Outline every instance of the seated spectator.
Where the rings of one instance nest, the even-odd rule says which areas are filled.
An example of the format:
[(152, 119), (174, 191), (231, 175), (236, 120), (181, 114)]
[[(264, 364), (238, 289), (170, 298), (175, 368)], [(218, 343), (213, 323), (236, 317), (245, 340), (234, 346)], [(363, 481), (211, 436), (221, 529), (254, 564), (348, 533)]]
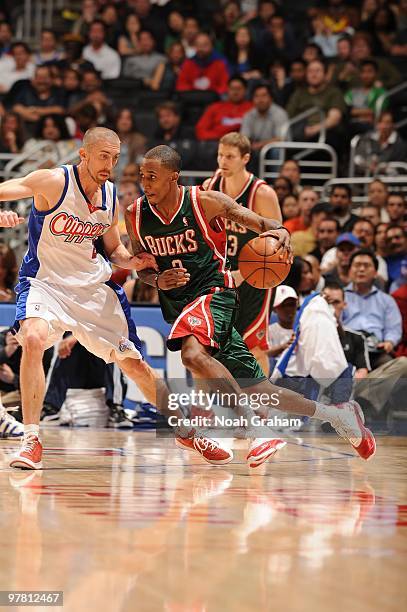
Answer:
[(11, 45), (10, 54), (3, 55), (0, 60), (0, 70), (1, 74), (0, 93), (5, 93), (9, 92), (13, 85), (19, 81), (31, 79), (34, 75), (35, 67), (31, 57), (31, 52), (28, 46), (22, 42), (16, 42)]
[(297, 196), (293, 195), (294, 194), (289, 194), (284, 197), (281, 203), (282, 215), (284, 223), (289, 220), (299, 215), (299, 205)]
[(117, 49), (120, 32), (121, 28), (120, 23), (117, 7), (112, 3), (108, 3), (101, 8), (100, 13), (100, 17), (101, 21), (105, 24), (106, 30), (106, 44), (112, 48)]
[(181, 112), (176, 102), (168, 101), (157, 106), (156, 111), (158, 123), (157, 129), (152, 140), (149, 144), (149, 148), (164, 143), (175, 149), (181, 154), (183, 161), (183, 167), (187, 169), (194, 159), (193, 135), (193, 129), (183, 124)]
[[(20, 384), (20, 366), (22, 353), (22, 349), (11, 329), (0, 332), (0, 388), (1, 400), (4, 405), (21, 405)], [(53, 352), (53, 347), (45, 351), (43, 359), (43, 366), (46, 375), (51, 363)]]
[(239, 1), (235, 0), (227, 0), (222, 10), (215, 13), (213, 19), (214, 33), (218, 49), (222, 51), (224, 55), (228, 57), (234, 41), (234, 36), (237, 29), (242, 23), (243, 18)]
[(340, 32), (332, 32), (326, 25), (321, 13), (317, 12), (311, 21), (311, 27), (313, 35), (310, 40), (316, 44), (321, 48), (324, 57), (329, 58), (337, 57), (337, 44), (341, 34)]
[(81, 37), (73, 34), (65, 34), (62, 39), (63, 45), (63, 58), (58, 62), (58, 66), (63, 70), (70, 68), (82, 72), (87, 69), (95, 70), (93, 64), (82, 57), (82, 52), (85, 45)]
[[(362, 206), (360, 210), (359, 217), (363, 219), (367, 220), (373, 224), (376, 228), (381, 222), (381, 211), (380, 207), (372, 204), (367, 203)], [(381, 183), (380, 181), (380, 185), (384, 185)]]
[(325, 114), (325, 119), (321, 122), (318, 115), (313, 115), (307, 119), (305, 127), (301, 128), (303, 133), (294, 134), (294, 139), (309, 140), (317, 139), (323, 126), (326, 130), (326, 142), (338, 150), (342, 149), (343, 133), (342, 134), (344, 114), (346, 109), (344, 100), (341, 91), (328, 83), (325, 65), (320, 60), (314, 60), (308, 64), (306, 72), (307, 87), (302, 90), (297, 90), (291, 97), (287, 106), (287, 111), (291, 119), (292, 118), (311, 108), (316, 107), (320, 108)]
[(383, 87), (376, 86), (378, 71), (377, 63), (373, 60), (364, 60), (361, 64), (360, 74), (361, 86), (348, 90), (345, 95), (345, 101), (350, 110), (351, 124), (353, 133), (359, 133), (368, 131), (373, 125), (379, 99), (382, 98), (381, 109), (386, 108), (387, 100), (381, 97), (387, 92)]
[(72, 28), (72, 34), (77, 35), (85, 39), (88, 35), (90, 27), (97, 17), (98, 11), (99, 9), (97, 0), (82, 0), (82, 4), (79, 16), (74, 22)]
[(156, 68), (150, 83), (151, 90), (167, 93), (170, 97), (175, 89), (176, 83), (183, 63), (185, 59), (185, 53), (182, 44), (178, 42), (174, 42), (167, 50), (167, 57), (166, 61), (160, 62)]
[(352, 212), (352, 189), (347, 185), (336, 185), (332, 187), (330, 195), (329, 202), (333, 209), (333, 214), (339, 224), (341, 233), (351, 232), (354, 224), (359, 217)]
[(2, 21), (0, 17), (0, 60), (6, 56), (10, 55), (11, 51), (12, 42), (13, 36), (13, 32), (10, 24), (6, 21)]
[[(316, 246), (310, 253), (310, 255), (314, 256), (320, 263), (324, 255), (330, 250), (334, 248), (340, 232), (340, 227), (336, 218), (326, 218), (321, 220), (317, 228), (316, 241)], [(335, 253), (334, 257), (336, 257), (336, 249)]]
[(266, 30), (260, 42), (260, 48), (266, 59), (276, 59), (288, 64), (298, 57), (301, 50), (292, 28), (285, 20), (281, 14), (275, 14), (268, 20)]
[(234, 40), (231, 46), (230, 51), (227, 55), (231, 68), (231, 74), (238, 74), (247, 81), (261, 78), (263, 66), (263, 62), (254, 42), (250, 28), (245, 25), (241, 25), (237, 29), (234, 35)]
[(12, 108), (13, 112), (17, 113), (32, 129), (34, 125), (42, 116), (52, 114), (63, 114), (64, 110), (63, 106), (64, 100), (64, 96), (62, 90), (52, 86), (51, 72), (49, 66), (38, 66), (35, 70), (34, 76), (32, 80), (23, 84), (17, 88), (17, 83), (10, 92), (8, 101)]
[(291, 237), (292, 246), (294, 254), (302, 257), (314, 250), (317, 243), (317, 236), (318, 228), (322, 220), (326, 219), (332, 210), (328, 204), (318, 203), (310, 210), (310, 224), (307, 229), (294, 232)]
[(69, 108), (69, 113), (76, 117), (83, 107), (90, 105), (94, 107), (98, 123), (104, 124), (112, 111), (112, 104), (105, 93), (102, 89), (102, 82), (98, 73), (93, 69), (89, 69), (83, 70), (81, 84), (82, 96), (76, 104)]
[(280, 176), (284, 176), (290, 180), (293, 187), (293, 193), (298, 194), (301, 189), (301, 176), (300, 165), (298, 161), (293, 159), (289, 159), (284, 161), (281, 167), (280, 172)]
[(75, 127), (75, 138), (81, 140), (83, 139), (85, 132), (89, 129), (98, 125), (98, 114), (94, 105), (89, 103), (87, 103), (82, 106), (74, 113)]
[[(366, 219), (358, 219), (353, 226), (352, 232), (360, 241), (362, 248), (374, 250), (375, 248), (375, 227), (372, 222)], [(385, 284), (388, 280), (388, 272), (386, 260), (376, 253), (376, 257), (378, 261), (377, 277), (381, 281), (381, 288), (384, 288)]]
[(393, 114), (389, 111), (383, 111), (380, 115), (375, 130), (364, 135), (358, 142), (355, 153), (355, 164), (359, 173), (370, 174), (374, 174), (380, 165), (395, 161), (399, 161), (405, 159), (407, 152), (407, 146), (398, 133), (394, 125)]
[(270, 19), (277, 11), (277, 3), (273, 0), (260, 0), (258, 4), (258, 10), (256, 16), (251, 19), (248, 24), (250, 28), (253, 33), (253, 37), (256, 42), (261, 41), (267, 29), (267, 25)]
[(280, 285), (276, 290), (274, 308), (278, 313), (279, 323), (270, 325), (270, 338), (272, 349), (282, 351), (271, 376), (273, 382), (278, 381), (279, 385), (301, 392), (308, 398), (316, 399), (322, 389), (336, 402), (348, 400), (351, 392), (351, 380), (348, 365), (341, 345), (334, 315), (324, 298), (317, 294), (310, 296), (297, 315), (297, 294), (291, 287)]
[(360, 241), (352, 233), (344, 233), (339, 236), (336, 241), (336, 259), (331, 263), (327, 265), (323, 256), (321, 263), (321, 267), (326, 284), (333, 282), (338, 283), (342, 288), (348, 285), (350, 281), (350, 261), (352, 256), (360, 247)]
[(252, 144), (252, 150), (257, 151), (266, 145), (286, 139), (288, 128), (288, 116), (284, 109), (274, 103), (269, 85), (259, 84), (253, 90), (252, 100), (254, 108), (246, 113), (243, 118), (241, 129), (241, 133), (249, 138)]
[(150, 0), (127, 0), (128, 8), (138, 16), (142, 26), (142, 30), (146, 30), (150, 31), (157, 44), (157, 48), (160, 53), (164, 51), (164, 43), (166, 35), (168, 31), (167, 26), (161, 5), (164, 3), (160, 2), (153, 2)]
[(97, 19), (92, 22), (89, 28), (88, 38), (90, 43), (84, 47), (82, 55), (84, 59), (92, 63), (94, 67), (100, 74), (102, 79), (115, 79), (119, 77), (121, 69), (121, 60), (118, 52), (106, 44), (106, 27), (103, 21)]
[(152, 33), (146, 30), (141, 30), (138, 35), (139, 43), (139, 52), (135, 55), (129, 56), (124, 60), (123, 75), (128, 78), (137, 79), (143, 82), (144, 87), (151, 88), (153, 77), (158, 66), (165, 61), (165, 56), (155, 50), (156, 42), (152, 35)]
[(367, 337), (372, 368), (374, 369), (392, 359), (393, 352), (401, 338), (402, 332), (400, 312), (393, 298), (373, 285), (377, 273), (378, 265), (377, 259), (371, 250), (361, 249), (352, 254), (350, 261), (350, 284), (346, 286), (345, 292), (347, 307), (344, 313), (344, 322), (350, 329), (363, 332)]
[(384, 56), (389, 55), (396, 37), (396, 19), (393, 10), (387, 6), (379, 6), (366, 24), (366, 29), (372, 37), (372, 43), (374, 54), (380, 56)]
[(180, 70), (176, 86), (177, 91), (186, 91), (199, 90), (206, 91), (211, 90), (221, 95), (227, 92), (229, 78), (228, 71), (225, 59), (218, 52), (214, 51), (212, 40), (209, 35), (201, 32), (197, 36), (195, 41), (196, 47), (196, 54), (190, 59), (186, 59)]
[(405, 220), (407, 211), (406, 208), (406, 203), (405, 199), (404, 194), (400, 192), (401, 193), (389, 193), (386, 205), (386, 209), (389, 219), (390, 223), (394, 223), (402, 225)]
[(300, 212), (298, 216), (288, 220), (284, 224), (291, 233), (298, 231), (305, 230), (310, 226), (310, 213), (312, 209), (317, 203), (319, 199), (318, 193), (311, 187), (304, 187), (298, 197), (298, 201)]
[(392, 283), (401, 277), (401, 267), (402, 261), (407, 257), (407, 237), (406, 232), (402, 226), (390, 222), (386, 230), (386, 239), (388, 254), (385, 259), (387, 264), (389, 282)]
[(7, 153), (16, 154), (20, 152), (26, 139), (25, 137), (24, 126), (21, 117), (17, 114), (13, 112), (6, 112), (1, 121), (0, 128), (0, 153)]
[(114, 128), (120, 139), (121, 146), (120, 157), (114, 172), (116, 180), (120, 180), (124, 167), (130, 163), (140, 162), (145, 151), (147, 139), (144, 135), (137, 131), (135, 123), (135, 119), (132, 112), (129, 108), (123, 108), (118, 113), (114, 123)]
[(333, 82), (347, 90), (353, 87), (359, 87), (361, 84), (359, 67), (362, 61), (369, 59), (374, 59), (378, 66), (378, 85), (383, 87), (387, 90), (398, 84), (401, 80), (401, 75), (395, 66), (387, 59), (383, 57), (373, 57), (371, 36), (365, 32), (358, 32), (353, 36), (352, 40), (351, 61), (338, 62), (332, 78)]
[[(303, 257), (304, 261), (308, 263), (311, 267), (312, 277), (312, 282), (311, 289), (310, 293), (314, 291), (320, 292), (325, 285), (325, 280), (321, 272), (320, 263), (319, 259), (312, 254), (308, 254)], [(300, 292), (302, 296), (306, 296), (303, 290)]]
[(64, 105), (68, 110), (79, 102), (82, 101), (85, 95), (81, 88), (81, 82), (82, 76), (80, 72), (72, 68), (68, 68), (64, 70), (63, 75), (62, 85), (65, 97)]
[(196, 40), (199, 33), (199, 24), (196, 18), (191, 16), (185, 18), (180, 41), (184, 48), (186, 58), (191, 59), (196, 55), (197, 48), (196, 47)]
[(121, 182), (129, 181), (136, 184), (139, 191), (142, 191), (139, 183), (140, 179), (139, 169), (139, 165), (135, 163), (128, 163), (123, 169), (121, 178)]
[(14, 288), (17, 277), (17, 265), (16, 256), (13, 249), (3, 244), (0, 247), (0, 302), (15, 302), (15, 297)]
[(118, 43), (118, 53), (123, 57), (136, 55), (139, 51), (139, 34), (141, 30), (141, 22), (137, 15), (133, 13), (129, 13), (125, 19), (124, 28), (124, 32), (119, 36)]
[(277, 195), (280, 206), (281, 206), (284, 199), (288, 196), (293, 194), (293, 186), (289, 178), (283, 176), (279, 176), (274, 180), (273, 187)]
[(312, 42), (308, 42), (305, 46), (303, 50), (301, 58), (305, 63), (307, 65), (314, 61), (324, 61), (324, 57), (321, 48), (316, 43)]
[(365, 337), (360, 333), (343, 326), (342, 321), (342, 315), (347, 305), (345, 301), (345, 290), (338, 284), (333, 282), (328, 284), (323, 288), (322, 295), (327, 302), (333, 309), (337, 323), (337, 327), (342, 347), (344, 351), (347, 362), (351, 364), (355, 369), (353, 375), (355, 380), (363, 379), (367, 376), (371, 368), (368, 349)]
[(305, 87), (306, 85), (306, 63), (301, 59), (297, 59), (291, 62), (288, 74), (286, 68), (282, 62), (278, 60), (273, 61), (269, 68), (270, 80), (273, 96), (278, 104), (284, 108), (285, 108), (291, 95), (296, 91)]
[(376, 225), (375, 230), (375, 246), (374, 250), (377, 256), (384, 258), (388, 255), (388, 246), (386, 240), (386, 234), (388, 223), (383, 223), (381, 222)]
[(28, 158), (21, 167), (21, 173), (27, 174), (35, 169), (52, 168), (60, 163), (78, 148), (78, 142), (70, 136), (64, 116), (56, 114), (43, 115), (36, 126), (34, 137), (26, 141), (22, 152), (28, 154), (40, 144), (44, 145), (40, 152), (41, 160), (39, 164), (38, 156), (38, 152), (34, 151), (32, 158)]
[(165, 38), (164, 45), (164, 50), (167, 52), (170, 46), (171, 46), (175, 43), (181, 43), (181, 39), (183, 30), (185, 25), (185, 20), (183, 15), (177, 10), (172, 10), (168, 16), (167, 23), (167, 27), (168, 31)]
[(58, 50), (58, 43), (57, 38), (54, 31), (49, 29), (44, 29), (41, 33), (40, 43), (40, 47), (38, 51), (34, 54), (33, 58), (36, 65), (40, 65), (58, 62), (63, 59), (63, 55), (62, 51)]
[(349, 6), (340, 0), (328, 0), (321, 12), (321, 18), (323, 26), (325, 30), (334, 34), (338, 34), (353, 33), (353, 26), (358, 17), (357, 9)]
[(227, 133), (240, 130), (243, 117), (252, 107), (252, 103), (246, 99), (247, 87), (245, 80), (241, 77), (237, 76), (230, 79), (228, 86), (228, 92), (227, 99), (209, 105), (204, 112), (197, 123), (195, 132), (197, 140), (217, 140)]

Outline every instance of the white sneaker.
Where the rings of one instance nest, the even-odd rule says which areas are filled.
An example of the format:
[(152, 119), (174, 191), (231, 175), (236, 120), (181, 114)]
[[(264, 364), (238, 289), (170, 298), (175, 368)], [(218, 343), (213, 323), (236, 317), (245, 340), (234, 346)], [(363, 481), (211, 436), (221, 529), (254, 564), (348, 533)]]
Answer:
[(339, 435), (348, 440), (353, 447), (363, 459), (368, 460), (375, 454), (376, 447), (375, 438), (370, 430), (364, 426), (364, 415), (360, 405), (354, 400), (337, 405), (337, 417), (329, 422)]
[(275, 454), (280, 449), (286, 445), (285, 441), (281, 439), (256, 438), (251, 441), (248, 454), (246, 458), (249, 467), (254, 468), (261, 465)]
[(24, 434), (24, 428), (23, 424), (18, 421), (2, 407), (0, 407), (0, 438), (6, 439), (9, 438), (21, 438)]

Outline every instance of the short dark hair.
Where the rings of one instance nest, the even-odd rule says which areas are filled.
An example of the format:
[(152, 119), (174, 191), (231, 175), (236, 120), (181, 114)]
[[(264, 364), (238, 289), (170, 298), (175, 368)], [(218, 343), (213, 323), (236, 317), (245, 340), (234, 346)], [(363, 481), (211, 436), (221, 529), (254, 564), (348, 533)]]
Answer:
[(350, 260), (349, 267), (351, 267), (353, 262), (356, 257), (361, 256), (366, 256), (370, 257), (374, 265), (376, 272), (378, 269), (378, 260), (376, 256), (373, 251), (367, 248), (363, 248), (356, 251), (351, 255)]
[(271, 88), (269, 84), (265, 82), (261, 83), (258, 83), (253, 89), (251, 98), (252, 96), (252, 100), (256, 92), (260, 89), (261, 89), (265, 88), (271, 97), (273, 97), (272, 89)]
[(235, 75), (231, 76), (228, 82), (228, 86), (229, 85), (234, 81), (239, 81), (243, 87), (247, 88), (247, 82), (243, 77), (238, 74)]
[(334, 281), (328, 281), (330, 282), (326, 282), (323, 289), (341, 290), (339, 291), (341, 291), (343, 298), (345, 295), (344, 289), (338, 282)]
[(281, 180), (285, 181), (286, 185), (289, 190), (290, 194), (292, 194), (293, 190), (293, 184), (291, 180), (287, 177), (283, 176), (279, 176), (275, 178), (273, 184), (275, 185), (276, 182)]
[(373, 231), (374, 235), (376, 233), (376, 229), (374, 224), (368, 219), (362, 218), (358, 218), (354, 223), (352, 227), (352, 233), (354, 228), (360, 222), (364, 223), (368, 223)]
[(159, 145), (147, 151), (144, 155), (144, 159), (153, 159), (157, 160), (166, 168), (172, 171), (180, 172), (181, 168), (181, 158), (178, 152), (174, 149), (166, 145)]
[[(341, 228), (339, 222), (336, 218), (332, 216), (329, 216), (325, 219), (321, 220), (321, 224), (324, 222), (328, 221), (334, 223), (336, 227), (336, 231), (339, 233)], [(331, 211), (332, 213), (332, 209), (331, 207)], [(312, 214), (312, 209), (311, 212)]]
[[(399, 191), (400, 192), (398, 192), (393, 191), (389, 193), (388, 198), (388, 199), (391, 197), (397, 197), (402, 199), (405, 205), (406, 202), (405, 195), (404, 193)], [(388, 202), (388, 200), (386, 204), (387, 206)]]
[(93, 25), (98, 24), (102, 26), (106, 34), (107, 28), (105, 22), (101, 19), (95, 18), (89, 25), (89, 29), (91, 29)]
[(328, 215), (332, 214), (332, 207), (330, 204), (324, 203), (318, 203), (313, 206), (313, 207), (310, 212), (310, 216), (311, 220), (316, 214), (322, 213), (326, 213)]
[(23, 47), (25, 51), (27, 54), (31, 54), (31, 52), (30, 48), (25, 42), (21, 41), (16, 41), (12, 43), (10, 47), (10, 51), (13, 52), (15, 48), (19, 47)]
[(163, 102), (156, 106), (155, 111), (157, 115), (162, 110), (167, 110), (173, 112), (176, 116), (181, 116), (181, 111), (179, 105), (175, 102), (174, 102), (170, 100)]
[(352, 199), (352, 190), (350, 186), (346, 184), (337, 184), (333, 186), (331, 190), (330, 195), (332, 195), (336, 189), (341, 189), (346, 191), (349, 199)]
[(373, 66), (373, 67), (377, 73), (378, 69), (378, 65), (376, 61), (372, 59), (366, 59), (361, 62), (361, 68), (365, 67), (366, 66)]

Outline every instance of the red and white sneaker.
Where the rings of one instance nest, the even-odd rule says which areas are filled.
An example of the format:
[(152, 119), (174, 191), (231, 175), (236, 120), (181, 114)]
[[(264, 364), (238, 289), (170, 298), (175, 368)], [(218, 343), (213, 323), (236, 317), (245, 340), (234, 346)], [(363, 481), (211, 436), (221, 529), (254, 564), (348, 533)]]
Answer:
[(364, 414), (359, 404), (352, 399), (351, 401), (343, 403), (337, 405), (337, 418), (332, 420), (331, 424), (340, 436), (348, 440), (352, 446), (363, 459), (368, 460), (375, 454), (376, 446), (375, 438), (370, 430), (364, 426)]
[(223, 465), (233, 461), (233, 454), (232, 450), (225, 446), (222, 446), (219, 441), (200, 435), (196, 435), (191, 438), (186, 438), (176, 437), (175, 442), (178, 447), (187, 450), (191, 450), (196, 452), (202, 456), (206, 461), (214, 465)]
[(249, 452), (246, 458), (249, 467), (254, 468), (259, 466), (272, 457), (275, 453), (286, 445), (285, 441), (281, 439), (256, 438), (251, 441), (249, 448)]
[(11, 458), (9, 465), (11, 467), (37, 470), (42, 468), (42, 445), (38, 437), (34, 434), (30, 434), (25, 436), (22, 442), (21, 448), (17, 454)]

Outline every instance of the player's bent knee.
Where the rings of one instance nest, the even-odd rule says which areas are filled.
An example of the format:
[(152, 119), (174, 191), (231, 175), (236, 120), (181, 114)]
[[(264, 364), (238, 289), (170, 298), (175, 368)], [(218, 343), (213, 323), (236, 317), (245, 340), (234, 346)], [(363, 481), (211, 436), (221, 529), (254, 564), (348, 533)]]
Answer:
[(201, 369), (205, 365), (208, 356), (203, 348), (191, 347), (186, 347), (182, 349), (181, 356), (183, 366), (192, 371)]
[(36, 355), (36, 354), (40, 355), (45, 352), (46, 346), (46, 337), (43, 337), (43, 335), (30, 331), (24, 335), (22, 346), (23, 346), (23, 351), (32, 355)]

